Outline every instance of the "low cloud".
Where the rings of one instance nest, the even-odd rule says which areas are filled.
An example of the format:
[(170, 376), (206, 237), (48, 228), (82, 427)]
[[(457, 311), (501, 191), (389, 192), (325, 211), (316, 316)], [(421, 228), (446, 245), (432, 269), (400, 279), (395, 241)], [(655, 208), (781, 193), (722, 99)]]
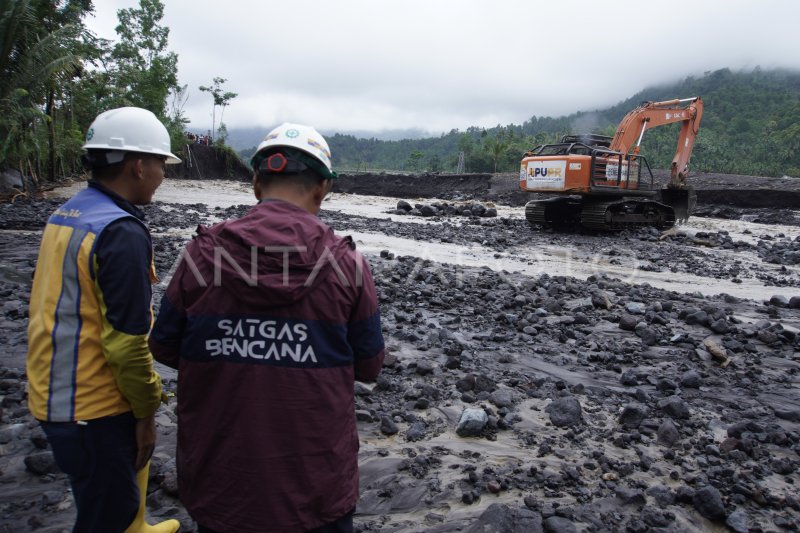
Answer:
[[(733, 1), (726, 3), (680, 0), (644, 3), (630, 0), (601, 4), (587, 0), (548, 5), (512, 0), (493, 5), (478, 1), (352, 0), (329, 2), (310, 0), (302, 4), (237, 2), (203, 5), (185, 0), (171, 0), (166, 3), (164, 24), (170, 27), (170, 48), (179, 54), (179, 79), (191, 89), (185, 110), (193, 125), (211, 124), (211, 99), (196, 89), (218, 75), (227, 79), (226, 89), (240, 94), (224, 112), (228, 128), (274, 125), (285, 120), (305, 122), (330, 131), (415, 129), (437, 133), (459, 128), (524, 122), (532, 116), (556, 116), (608, 107), (646, 88), (721, 68), (800, 68), (800, 34), (795, 27), (800, 5), (792, 0)], [(113, 39), (116, 9), (137, 5), (134, 0), (110, 0), (95, 7), (99, 15), (88, 23), (100, 35)]]

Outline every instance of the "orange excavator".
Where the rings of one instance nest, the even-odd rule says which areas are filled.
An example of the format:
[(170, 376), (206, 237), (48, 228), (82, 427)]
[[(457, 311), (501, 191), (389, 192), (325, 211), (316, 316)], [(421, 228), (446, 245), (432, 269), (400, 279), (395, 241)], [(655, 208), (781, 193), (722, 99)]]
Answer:
[[(559, 197), (527, 202), (525, 209), (526, 218), (532, 225), (555, 226), (578, 224), (593, 230), (612, 231), (647, 226), (665, 229), (673, 226), (678, 221), (686, 220), (696, 205), (696, 194), (687, 184), (688, 165), (703, 112), (703, 100), (699, 97), (658, 102), (646, 102), (628, 113), (620, 123), (613, 138), (599, 135), (566, 135), (559, 143), (540, 145), (525, 153), (520, 166), (520, 188), (524, 191), (538, 193), (556, 193)], [(678, 145), (672, 162), (670, 180), (665, 189), (654, 183), (653, 174), (645, 157), (638, 153), (645, 130), (672, 123), (681, 123)]]

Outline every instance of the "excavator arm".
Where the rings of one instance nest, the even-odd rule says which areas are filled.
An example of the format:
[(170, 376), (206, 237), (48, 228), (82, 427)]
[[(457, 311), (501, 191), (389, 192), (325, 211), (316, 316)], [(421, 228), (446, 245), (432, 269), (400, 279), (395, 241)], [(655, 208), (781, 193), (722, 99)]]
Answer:
[(682, 125), (675, 154), (671, 166), (671, 175), (668, 187), (672, 189), (680, 189), (686, 187), (686, 178), (688, 171), (688, 165), (703, 112), (703, 100), (699, 97), (672, 100), (660, 102), (646, 102), (627, 114), (620, 123), (611, 142), (610, 149), (627, 154), (633, 149), (634, 154), (638, 154), (639, 146), (646, 129), (651, 129), (658, 126), (680, 122)]

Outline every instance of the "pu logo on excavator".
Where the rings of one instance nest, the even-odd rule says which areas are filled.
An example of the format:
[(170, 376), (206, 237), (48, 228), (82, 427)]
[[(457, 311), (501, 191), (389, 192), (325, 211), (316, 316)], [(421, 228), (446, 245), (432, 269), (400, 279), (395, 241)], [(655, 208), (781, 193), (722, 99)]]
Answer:
[(536, 168), (529, 168), (529, 172), (532, 177), (537, 178), (539, 177), (560, 178), (562, 177), (562, 169), (560, 168), (534, 167)]

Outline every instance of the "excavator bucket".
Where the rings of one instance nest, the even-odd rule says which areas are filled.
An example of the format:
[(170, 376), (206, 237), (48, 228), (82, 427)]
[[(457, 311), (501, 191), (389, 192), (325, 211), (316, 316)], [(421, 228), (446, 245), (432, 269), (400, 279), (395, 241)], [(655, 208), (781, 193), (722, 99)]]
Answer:
[(684, 189), (676, 189), (666, 188), (661, 190), (661, 202), (673, 208), (675, 214), (675, 220), (680, 223), (685, 222), (694, 211), (696, 204), (696, 194), (693, 188), (689, 187)]

